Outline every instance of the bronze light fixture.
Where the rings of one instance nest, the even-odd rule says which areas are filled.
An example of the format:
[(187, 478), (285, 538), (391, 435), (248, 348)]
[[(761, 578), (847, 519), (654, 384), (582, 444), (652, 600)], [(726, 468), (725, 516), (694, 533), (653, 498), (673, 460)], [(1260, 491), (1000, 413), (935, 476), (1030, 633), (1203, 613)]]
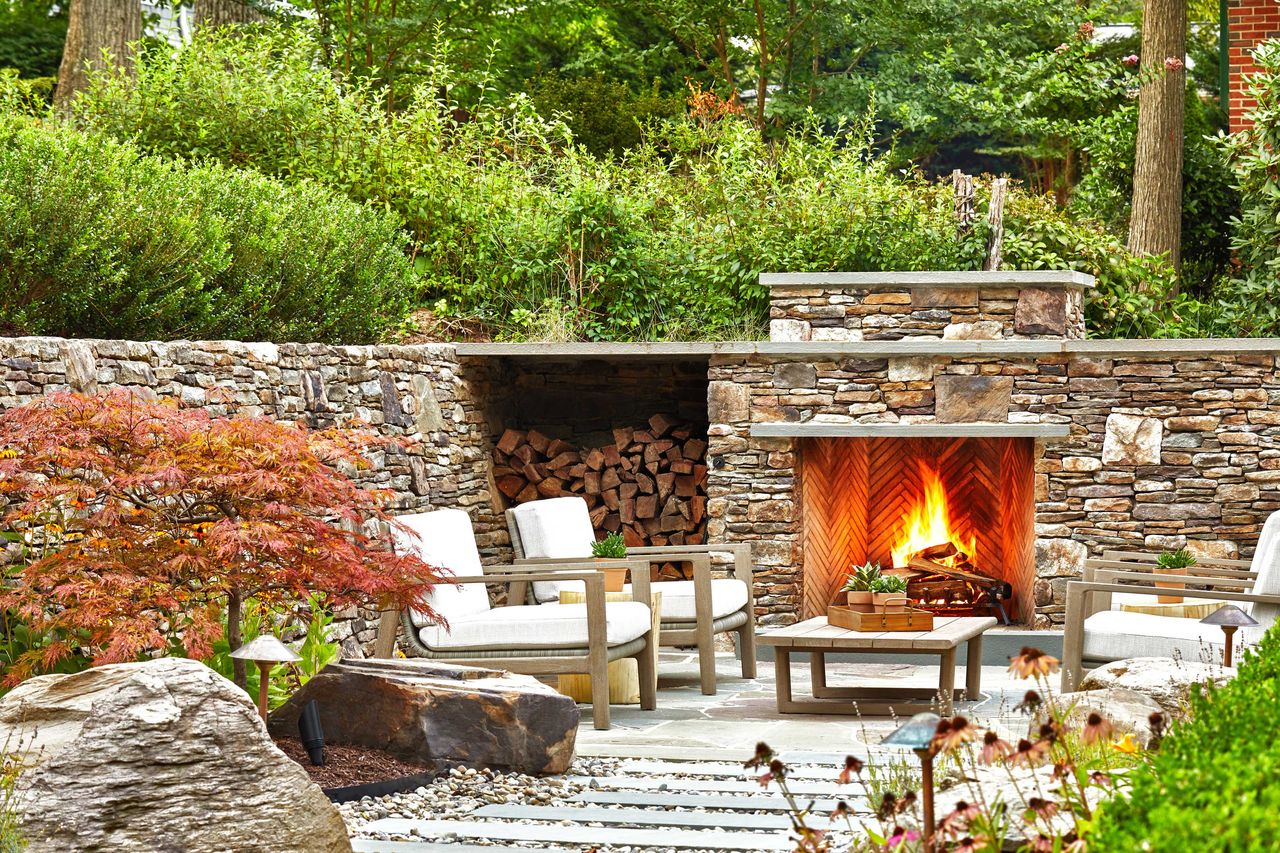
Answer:
[(905, 723), (881, 741), (882, 745), (911, 749), (921, 761), (922, 769), (921, 787), (923, 818), (923, 846), (926, 853), (931, 853), (934, 849), (933, 838), (935, 830), (934, 810), (933, 759), (932, 743), (941, 718), (936, 714), (925, 712), (913, 716)]
[(268, 714), (268, 690), (270, 670), (275, 663), (293, 663), (303, 659), (287, 647), (277, 638), (268, 634), (263, 634), (238, 648), (231, 653), (230, 657), (254, 662), (258, 666), (260, 682), (258, 704), (260, 714), (265, 724)]
[(1224, 667), (1232, 667), (1233, 637), (1238, 628), (1258, 625), (1260, 624), (1236, 605), (1226, 605), (1199, 621), (1203, 624), (1219, 625), (1224, 633), (1224, 646), (1223, 663)]

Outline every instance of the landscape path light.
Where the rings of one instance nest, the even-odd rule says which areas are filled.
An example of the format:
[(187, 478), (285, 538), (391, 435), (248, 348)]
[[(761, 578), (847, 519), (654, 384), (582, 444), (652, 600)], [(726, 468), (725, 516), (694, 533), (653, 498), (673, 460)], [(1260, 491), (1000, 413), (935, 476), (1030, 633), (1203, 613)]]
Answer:
[(275, 637), (264, 633), (230, 653), (232, 658), (250, 661), (258, 665), (260, 680), (258, 705), (260, 714), (265, 723), (268, 715), (268, 695), (269, 673), (274, 663), (294, 663), (303, 659), (291, 650)]
[(881, 745), (910, 749), (915, 752), (922, 764), (922, 778), (921, 783), (923, 818), (923, 848), (928, 853), (934, 850), (933, 839), (935, 827), (933, 793), (933, 776), (934, 740), (941, 718), (937, 714), (925, 712), (914, 715), (905, 723), (881, 741)]
[(1224, 667), (1232, 667), (1232, 654), (1233, 636), (1239, 627), (1257, 626), (1259, 623), (1236, 605), (1225, 605), (1201, 620), (1202, 624), (1219, 625), (1224, 633), (1224, 646), (1223, 663)]

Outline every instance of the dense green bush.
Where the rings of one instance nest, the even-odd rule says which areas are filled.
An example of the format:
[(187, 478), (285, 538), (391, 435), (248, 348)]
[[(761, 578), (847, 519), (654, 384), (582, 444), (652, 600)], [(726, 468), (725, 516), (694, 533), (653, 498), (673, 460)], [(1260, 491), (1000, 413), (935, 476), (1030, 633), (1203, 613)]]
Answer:
[(310, 182), (285, 185), (263, 176), (214, 165), (191, 165), (139, 153), (134, 146), (67, 128), (10, 117), (0, 119), (0, 318), (10, 332), (137, 339), (186, 337), (365, 342), (375, 340), (405, 315), (405, 293), (411, 286), (411, 268), (403, 253), (404, 239), (393, 216), (375, 213)]
[(1272, 630), (1240, 667), (1236, 678), (1221, 688), (1191, 699), (1191, 721), (1175, 726), (1147, 767), (1131, 774), (1132, 791), (1102, 808), (1095, 834), (1089, 837), (1089, 850), (1099, 853), (1130, 853), (1134, 851), (1178, 851), (1182, 853), (1266, 853), (1280, 848), (1280, 742), (1275, 736), (1277, 712), (1280, 708), (1280, 631)]
[[(453, 87), (451, 72), (441, 64), (402, 109), (388, 114), (380, 90), (360, 81), (335, 81), (305, 27), (235, 37), (199, 36), (183, 49), (144, 51), (136, 83), (99, 76), (75, 109), (83, 126), (136, 143), (151, 153), (212, 159), (291, 180), (311, 178), (362, 202), (400, 214), (413, 240), (419, 302), (440, 315), (476, 321), (505, 338), (626, 339), (754, 337), (763, 332), (768, 296), (755, 282), (761, 270), (975, 269), (983, 261), (985, 222), (966, 235), (957, 235), (950, 184), (927, 180), (873, 148), (869, 126), (846, 127), (836, 134), (816, 120), (768, 141), (743, 119), (681, 116), (652, 123), (623, 153), (600, 158), (576, 142), (569, 126), (541, 116), (529, 97), (461, 106), (439, 98)], [(1050, 200), (1014, 190), (1006, 217), (1005, 265), (1021, 268), (1075, 268), (1100, 277), (1088, 311), (1094, 334), (1176, 335), (1187, 332), (1195, 303), (1177, 296), (1169, 269), (1154, 261), (1135, 259), (1102, 227), (1065, 216)]]
[(640, 144), (644, 127), (658, 120), (676, 118), (684, 113), (684, 100), (679, 97), (661, 94), (655, 85), (647, 90), (636, 93), (626, 83), (597, 76), (574, 79), (545, 74), (530, 82), (529, 93), (535, 107), (541, 115), (560, 117), (568, 126), (577, 142), (593, 154), (602, 155), (612, 152), (618, 155)]

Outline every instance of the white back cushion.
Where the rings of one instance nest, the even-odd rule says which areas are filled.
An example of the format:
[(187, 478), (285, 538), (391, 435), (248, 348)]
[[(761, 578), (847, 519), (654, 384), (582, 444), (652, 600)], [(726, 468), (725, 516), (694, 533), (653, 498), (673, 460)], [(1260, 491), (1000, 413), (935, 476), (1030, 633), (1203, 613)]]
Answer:
[[(522, 545), (524, 558), (535, 559), (590, 558), (592, 544), (596, 539), (585, 500), (580, 497), (561, 497), (528, 502), (513, 508), (512, 513)], [(534, 582), (533, 587), (535, 599), (541, 602), (558, 600), (560, 588), (583, 588), (581, 581), (567, 583), (547, 582)]]
[[(1250, 569), (1258, 574), (1251, 591), (1259, 594), (1280, 595), (1280, 511), (1272, 513), (1265, 522)], [(1280, 617), (1280, 605), (1259, 603), (1248, 603), (1244, 607), (1254, 619), (1261, 623), (1259, 627), (1245, 633), (1260, 635)]]
[[(470, 519), (466, 512), (454, 508), (398, 516), (396, 520), (419, 535), (415, 537), (397, 529), (394, 533), (397, 552), (413, 553), (428, 564), (450, 570), (454, 576), (477, 576), (483, 573)], [(427, 603), (448, 621), (487, 611), (490, 607), (485, 585), (476, 583), (458, 585), (445, 582), (437, 585), (427, 597)], [(424, 615), (415, 610), (409, 615), (418, 628), (431, 623)]]

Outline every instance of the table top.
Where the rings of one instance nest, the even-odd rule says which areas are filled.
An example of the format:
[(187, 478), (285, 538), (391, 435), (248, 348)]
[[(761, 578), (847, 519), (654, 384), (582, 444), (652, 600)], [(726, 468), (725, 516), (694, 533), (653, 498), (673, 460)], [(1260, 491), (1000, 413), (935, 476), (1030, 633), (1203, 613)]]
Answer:
[(979, 635), (998, 624), (995, 617), (935, 617), (933, 630), (927, 631), (856, 631), (829, 625), (825, 615), (758, 635), (757, 640), (761, 644), (785, 648), (846, 651), (853, 650), (946, 650)]

